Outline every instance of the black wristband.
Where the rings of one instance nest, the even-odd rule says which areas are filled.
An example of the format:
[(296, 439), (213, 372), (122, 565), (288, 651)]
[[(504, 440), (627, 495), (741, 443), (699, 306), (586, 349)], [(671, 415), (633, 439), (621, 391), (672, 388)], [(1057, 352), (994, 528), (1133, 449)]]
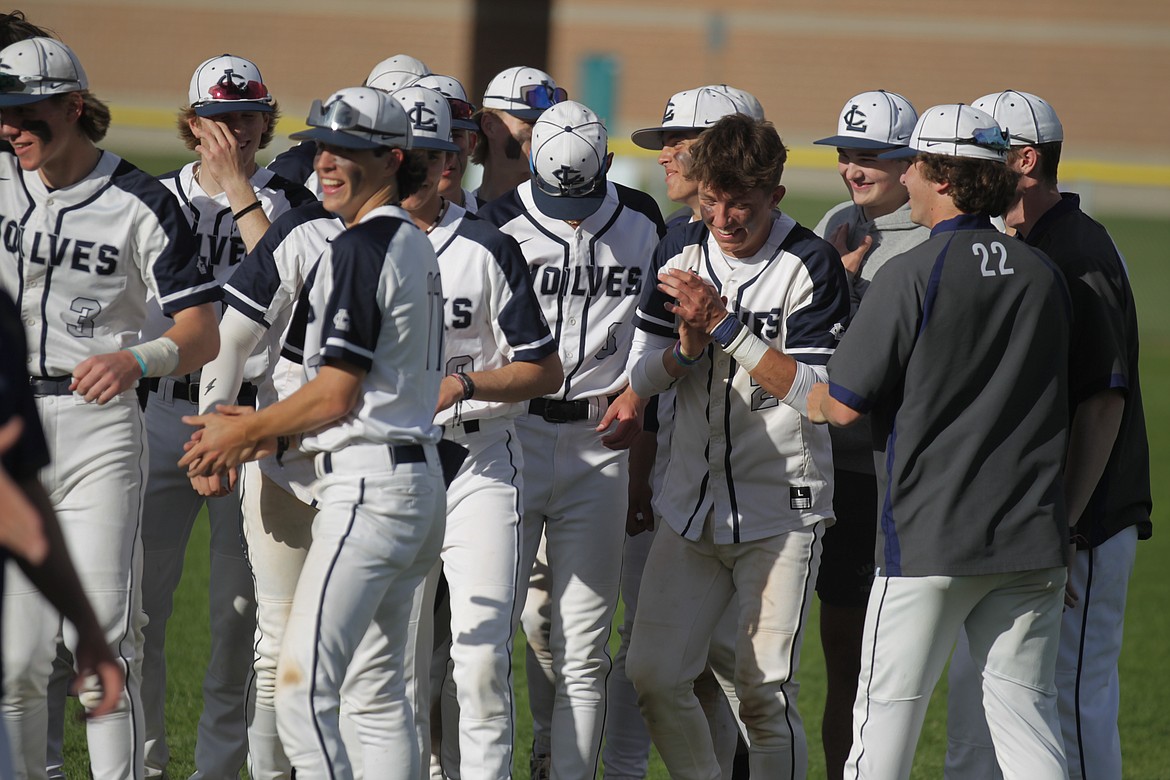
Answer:
[(239, 221), (240, 218), (257, 209), (262, 207), (261, 200), (257, 200), (236, 212), (234, 212), (232, 216), (234, 221)]
[(451, 375), (459, 381), (463, 388), (463, 396), (461, 400), (466, 401), (472, 399), (476, 390), (474, 382), (466, 373), (461, 372), (457, 372)]

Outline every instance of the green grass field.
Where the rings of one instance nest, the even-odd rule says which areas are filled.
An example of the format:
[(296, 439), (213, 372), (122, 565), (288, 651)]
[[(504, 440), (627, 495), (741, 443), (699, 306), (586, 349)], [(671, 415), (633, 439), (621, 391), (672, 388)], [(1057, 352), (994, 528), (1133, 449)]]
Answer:
[[(1170, 570), (1160, 564), (1170, 559), (1170, 533), (1167, 528), (1170, 487), (1162, 480), (1170, 471), (1170, 311), (1170, 274), (1165, 247), (1170, 246), (1170, 222), (1102, 216), (1128, 262), (1141, 317), (1142, 335), (1142, 376), (1152, 461), (1156, 532), (1153, 539), (1139, 545), (1137, 562), (1130, 588), (1124, 651), (1121, 660), (1122, 705), (1120, 723), (1126, 778), (1142, 780), (1167, 776), (1170, 757), (1164, 705), (1170, 697), (1170, 673), (1165, 663), (1170, 642), (1170, 613), (1162, 603), (1170, 586)], [(168, 694), (168, 730), (173, 758), (169, 773), (172, 778), (187, 778), (193, 771), (195, 727), (201, 707), (200, 684), (209, 649), (207, 631), (208, 525), (201, 519), (190, 539), (183, 582), (177, 595), (174, 618), (170, 621), (167, 652), (170, 682)], [(808, 736), (810, 760), (809, 778), (825, 776), (819, 734), (825, 685), (821, 644), (816, 629), (816, 603), (802, 654), (800, 703)], [(917, 754), (913, 778), (940, 778), (945, 748), (945, 675), (934, 695)], [(523, 670), (516, 668), (518, 723), (516, 778), (528, 778), (527, 756), (531, 735)], [(67, 772), (75, 780), (85, 777), (84, 729), (74, 716), (67, 722)], [(832, 201), (788, 197), (782, 207), (805, 225), (814, 225)], [(155, 173), (175, 167), (181, 159), (137, 160)], [(668, 775), (655, 755), (649, 777), (666, 779)], [(523, 665), (522, 641), (518, 638), (517, 666)]]

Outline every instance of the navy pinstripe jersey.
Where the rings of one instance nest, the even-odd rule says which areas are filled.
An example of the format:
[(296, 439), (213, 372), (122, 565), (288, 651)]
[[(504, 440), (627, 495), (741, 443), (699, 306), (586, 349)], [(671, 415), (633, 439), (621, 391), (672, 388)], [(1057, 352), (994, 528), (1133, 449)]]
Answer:
[(304, 438), (301, 447), (307, 451), (337, 451), (348, 445), (393, 442), (438, 442), (443, 431), (433, 421), (443, 369), (444, 314), (439, 266), (432, 246), (400, 207), (382, 206), (366, 214), (360, 222), (337, 236), (324, 253), (316, 269), (309, 294), (305, 338), (305, 375), (310, 382), (323, 365), (337, 360), (365, 371), (358, 403), (352, 411), (332, 425)]
[[(244, 242), (235, 223), (226, 193), (210, 196), (205, 193), (194, 176), (195, 162), (160, 177), (160, 182), (175, 196), (195, 235), (199, 246), (198, 263), (209, 271), (222, 286), (246, 255)], [(303, 187), (292, 183), (264, 168), (258, 168), (249, 180), (268, 220), (273, 221), (292, 208), (316, 201), (313, 195)], [(169, 326), (155, 298), (151, 298), (146, 323), (142, 332), (142, 340), (147, 341), (160, 336)], [(270, 365), (265, 354), (258, 354), (249, 360), (245, 375), (250, 381), (265, 376)], [(193, 378), (199, 375), (197, 370), (188, 376)]]
[(936, 224), (930, 239), (889, 262), (877, 273), (829, 367), (831, 396), (858, 412), (871, 413), (879, 491), (877, 565), (884, 576), (964, 576), (1031, 570), (1063, 565), (1068, 534), (1061, 475), (1067, 437), (1068, 411), (1067, 374), (1071, 306), (1063, 275), (1046, 255), (995, 230), (987, 218), (965, 215)]
[[(829, 433), (763, 389), (724, 351), (710, 345), (696, 365), (676, 383), (673, 441), (663, 489), (655, 497), (655, 510), (685, 538), (699, 539), (707, 512), (713, 512), (715, 542), (722, 544), (752, 541), (795, 530), (832, 517), (832, 471)], [(848, 287), (837, 251), (786, 215), (777, 212), (766, 244), (751, 258), (727, 259), (702, 221), (674, 228), (660, 244), (655, 255), (655, 268), (691, 270), (714, 285), (727, 299), (728, 309), (770, 346), (809, 366), (822, 367), (832, 355), (849, 314)], [(653, 349), (642, 358), (654, 360), (677, 339), (675, 317), (665, 310), (666, 294), (648, 285), (637, 314), (639, 346)]]
[(656, 204), (646, 194), (610, 182), (602, 206), (575, 229), (566, 222), (545, 216), (536, 208), (531, 195), (531, 182), (527, 182), (482, 208), (478, 214), (515, 239), (523, 252), (538, 301), (558, 344), (565, 375), (561, 389), (547, 397), (568, 400), (607, 396), (623, 389), (627, 383), (625, 364), (634, 331), (633, 315), (644, 286), (648, 283), (654, 250), (665, 229)]
[[(437, 255), (443, 278), (446, 329), (445, 374), (461, 371), (484, 371), (502, 367), (513, 361), (535, 361), (556, 352), (556, 346), (532, 289), (524, 259), (516, 242), (489, 223), (471, 215), (451, 202), (442, 220), (428, 235)], [(459, 416), (462, 420), (517, 415), (525, 405), (470, 400), (458, 404)], [(443, 410), (435, 419), (440, 424), (446, 424), (455, 417), (456, 408)]]
[(173, 196), (156, 180), (115, 155), (104, 151), (95, 168), (82, 180), (67, 187), (49, 191), (37, 172), (24, 172), (12, 153), (0, 153), (0, 229), (4, 238), (0, 254), (0, 283), (16, 300), (29, 337), (27, 366), (31, 375), (66, 376), (86, 357), (112, 352), (136, 343), (145, 319), (148, 296), (157, 297), (166, 316), (195, 305), (220, 299), (219, 285), (193, 259), (197, 251), (195, 239)]

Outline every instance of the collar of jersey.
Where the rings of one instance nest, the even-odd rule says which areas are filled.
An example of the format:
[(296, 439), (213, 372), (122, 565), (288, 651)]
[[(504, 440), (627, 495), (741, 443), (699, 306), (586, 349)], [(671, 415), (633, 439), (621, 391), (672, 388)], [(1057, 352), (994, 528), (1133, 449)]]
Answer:
[(1080, 198), (1076, 193), (1062, 193), (1061, 201), (1057, 203), (1047, 211), (1038, 219), (1031, 232), (1027, 235), (1022, 237), (1026, 242), (1032, 245), (1041, 240), (1055, 222), (1061, 217), (1079, 208)]
[(940, 222), (931, 229), (931, 237), (942, 233), (966, 230), (994, 229), (989, 217), (981, 214), (961, 214), (955, 217)]

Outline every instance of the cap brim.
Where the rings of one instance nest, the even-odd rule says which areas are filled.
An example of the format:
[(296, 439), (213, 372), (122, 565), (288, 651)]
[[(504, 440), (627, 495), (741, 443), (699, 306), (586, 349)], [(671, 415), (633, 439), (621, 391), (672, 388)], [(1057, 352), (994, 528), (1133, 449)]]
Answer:
[(360, 150), (376, 149), (385, 146), (367, 139), (354, 136), (343, 131), (326, 128), (313, 127), (306, 130), (291, 134), (289, 139), (301, 141), (314, 141), (338, 147)]
[(665, 134), (671, 132), (704, 132), (709, 126), (702, 127), (688, 126), (657, 126), (649, 128), (643, 128), (632, 133), (631, 139), (634, 144), (642, 148), (653, 151), (658, 151), (663, 148)]
[(877, 156), (880, 159), (907, 159), (915, 157), (919, 154), (919, 150), (907, 146), (893, 148)]
[(545, 109), (496, 109), (503, 111), (527, 122), (535, 122), (543, 114)]
[(851, 149), (880, 150), (893, 150), (907, 147), (904, 145), (878, 141), (861, 137), (844, 135), (837, 135), (812, 142), (816, 145), (823, 145)]
[(462, 129), (472, 131), (477, 131), (480, 129), (478, 123), (472, 119), (452, 119), (452, 129)]
[(200, 117), (210, 117), (235, 112), (252, 112), (273, 113), (273, 108), (271, 104), (262, 102), (240, 100), (242, 101), (222, 101), (202, 104), (194, 106), (194, 112)]
[[(26, 105), (45, 100), (54, 96), (51, 94), (36, 94), (14, 93), (0, 93), (0, 107)], [(57, 93), (61, 95), (66, 93)]]
[(424, 149), (444, 151), (455, 152), (459, 151), (459, 147), (453, 143), (431, 138), (421, 137), (417, 136), (413, 136), (412, 149)]
[(581, 221), (595, 213), (600, 207), (606, 196), (607, 190), (606, 179), (602, 176), (590, 194), (577, 196), (553, 196), (543, 191), (534, 184), (531, 189), (535, 205), (541, 213), (553, 219)]

